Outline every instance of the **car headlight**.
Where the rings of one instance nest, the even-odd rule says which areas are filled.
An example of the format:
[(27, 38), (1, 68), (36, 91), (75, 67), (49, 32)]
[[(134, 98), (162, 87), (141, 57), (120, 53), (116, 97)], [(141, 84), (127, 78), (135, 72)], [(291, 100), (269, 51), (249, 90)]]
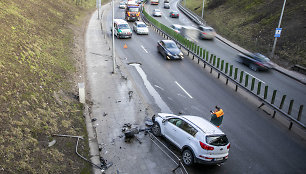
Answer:
[(166, 53), (168, 56), (172, 56), (172, 54), (171, 53), (167, 51)]
[(181, 52), (180, 51), (179, 56), (183, 56), (183, 53)]

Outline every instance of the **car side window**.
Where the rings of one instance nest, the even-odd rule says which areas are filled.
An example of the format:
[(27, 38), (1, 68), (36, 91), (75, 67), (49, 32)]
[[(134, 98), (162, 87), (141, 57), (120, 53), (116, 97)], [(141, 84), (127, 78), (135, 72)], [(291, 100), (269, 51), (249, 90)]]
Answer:
[(165, 46), (164, 42), (161, 42), (161, 44), (164, 48)]
[(181, 119), (177, 118), (172, 118), (168, 120), (169, 122), (177, 126), (178, 127), (180, 127), (183, 121)]
[(187, 132), (188, 133), (193, 136), (196, 136), (194, 135), (198, 132), (197, 131), (194, 127), (187, 123), (188, 122), (183, 121), (183, 122), (180, 126), (180, 128)]

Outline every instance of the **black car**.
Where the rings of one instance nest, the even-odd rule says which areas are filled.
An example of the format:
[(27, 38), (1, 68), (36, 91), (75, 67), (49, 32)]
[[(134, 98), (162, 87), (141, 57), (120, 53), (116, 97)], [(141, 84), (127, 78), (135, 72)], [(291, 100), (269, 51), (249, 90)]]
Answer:
[(179, 13), (176, 11), (171, 11), (170, 13), (170, 17), (175, 18), (179, 18)]
[(250, 67), (253, 71), (264, 70), (268, 70), (272, 68), (274, 66), (271, 63), (270, 59), (263, 55), (259, 53), (253, 53), (251, 54), (240, 54), (238, 55), (239, 59), (240, 62)]
[(159, 53), (163, 55), (166, 59), (184, 59), (183, 54), (180, 49), (179, 49), (174, 41), (170, 40), (162, 40), (158, 42), (157, 48)]

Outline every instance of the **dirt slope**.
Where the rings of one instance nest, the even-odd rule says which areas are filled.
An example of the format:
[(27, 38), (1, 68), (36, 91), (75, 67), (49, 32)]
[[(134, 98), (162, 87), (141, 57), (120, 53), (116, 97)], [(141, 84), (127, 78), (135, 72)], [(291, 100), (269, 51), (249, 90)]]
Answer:
[[(268, 56), (270, 56), (274, 39), (275, 28), (277, 28), (284, 0), (206, 0), (204, 17), (210, 26), (211, 25), (216, 29), (218, 33), (249, 50), (256, 52), (260, 52)], [(299, 64), (306, 67), (306, 16), (306, 0), (287, 0), (281, 26), (283, 28), (281, 36), (277, 42), (274, 61), (286, 67), (288, 67), (294, 64)], [(193, 10), (201, 16), (202, 4), (203, 0), (187, 0), (187, 7)]]
[[(79, 32), (78, 37), (83, 37), (81, 28), (85, 17), (90, 11), (94, 10), (95, 0), (29, 0), (25, 1), (15, 0), (0, 0), (0, 7), (0, 122), (0, 173), (90, 173), (90, 167), (74, 153), (76, 139), (52, 137), (51, 134), (60, 134), (81, 135), (86, 137), (86, 129), (82, 115), (82, 107), (77, 100), (77, 89), (74, 74), (79, 74), (76, 63), (82, 57), (74, 52), (80, 47), (74, 42), (78, 39), (75, 34)], [(88, 153), (87, 141), (82, 141), (80, 145), (79, 150), (85, 157)], [(57, 140), (54, 146), (48, 148), (48, 141)], [(75, 1), (83, 3), (77, 5)]]

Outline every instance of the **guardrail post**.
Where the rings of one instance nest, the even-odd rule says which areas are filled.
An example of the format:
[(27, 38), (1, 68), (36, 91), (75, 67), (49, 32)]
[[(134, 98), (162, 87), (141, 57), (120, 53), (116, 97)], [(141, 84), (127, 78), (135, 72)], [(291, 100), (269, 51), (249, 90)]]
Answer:
[(282, 97), (279, 109), (282, 109), (284, 104), (285, 98), (286, 100), (286, 95), (282, 95), (284, 96)]
[(200, 50), (200, 57), (202, 58), (203, 49), (201, 47)]
[(248, 83), (249, 79), (248, 81), (249, 76), (250, 75), (246, 74), (245, 79), (245, 87), (249, 86), (248, 85)]
[(216, 56), (214, 54), (213, 61), (213, 66), (215, 66), (216, 60)]
[(301, 119), (301, 117), (303, 109), (303, 105), (300, 105), (300, 106), (297, 119), (299, 122)]
[(233, 67), (233, 65), (230, 65), (230, 69), (229, 76), (232, 77)]
[(228, 72), (228, 65), (230, 64), (226, 63), (225, 64), (225, 74), (229, 73)]
[(278, 90), (274, 90), (272, 95), (271, 104), (274, 104), (277, 91)]
[(264, 99), (267, 99), (268, 87), (269, 86), (265, 86), (264, 97)]
[(239, 83), (242, 83), (243, 79), (244, 71), (241, 71), (240, 74), (240, 78)]
[(209, 51), (206, 51), (206, 61), (208, 61), (209, 57)]
[(219, 70), (223, 71), (224, 65), (224, 60), (221, 60), (221, 69)]
[(236, 80), (237, 79), (238, 69), (239, 68), (235, 68), (234, 75), (234, 80)]
[(197, 46), (197, 55), (199, 55), (200, 48), (201, 47)]
[(288, 114), (291, 115), (293, 105), (294, 101), (295, 100), (290, 100), (289, 109), (288, 110)]
[(254, 89), (255, 83), (255, 78), (252, 78), (251, 87), (251, 91), (255, 90)]
[(212, 63), (213, 55), (212, 53), (209, 60), (210, 65)]
[(260, 95), (261, 90), (261, 86), (262, 82), (258, 82), (257, 93), (257, 95)]
[(219, 69), (220, 62), (220, 58), (217, 58), (217, 69)]

